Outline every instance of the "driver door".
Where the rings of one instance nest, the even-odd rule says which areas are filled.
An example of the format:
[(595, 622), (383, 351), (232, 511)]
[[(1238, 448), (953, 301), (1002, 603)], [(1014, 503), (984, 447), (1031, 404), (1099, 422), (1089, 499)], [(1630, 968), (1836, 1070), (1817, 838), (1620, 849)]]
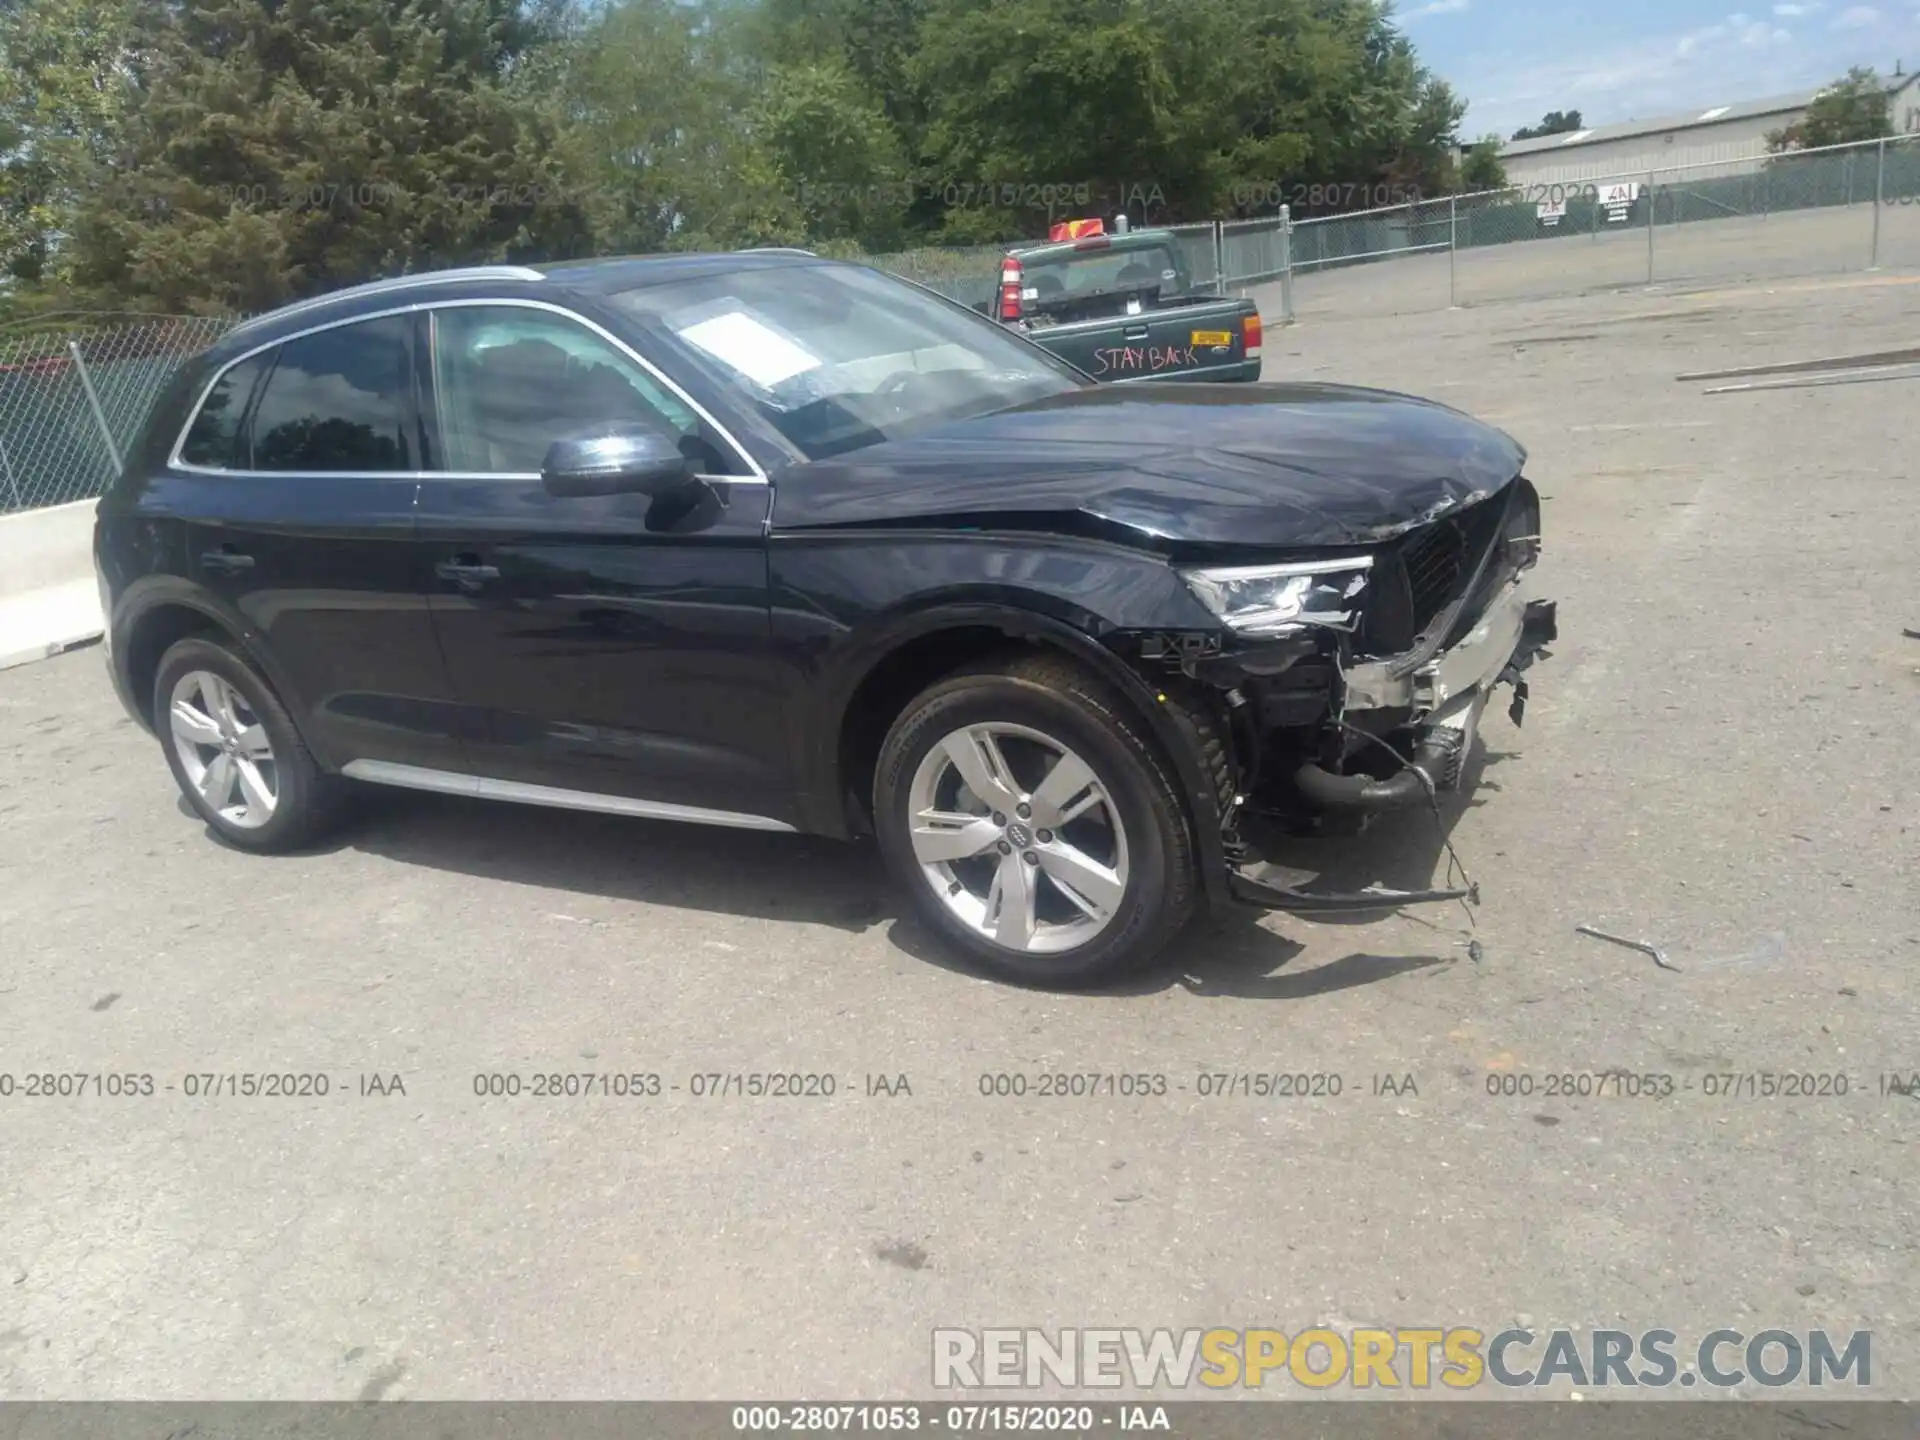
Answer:
[[(467, 764), (496, 794), (594, 808), (774, 828), (791, 824), (793, 801), (781, 704), (772, 664), (765, 529), (771, 489), (677, 391), (598, 325), (552, 308), (502, 302), (445, 304), (430, 311), (427, 376), (434, 472), (422, 484), (415, 518), (430, 577), (432, 617), (461, 712)], [(544, 490), (539, 471), (552, 441), (606, 422), (647, 423), (677, 435), (704, 475), (686, 497), (556, 497)]]

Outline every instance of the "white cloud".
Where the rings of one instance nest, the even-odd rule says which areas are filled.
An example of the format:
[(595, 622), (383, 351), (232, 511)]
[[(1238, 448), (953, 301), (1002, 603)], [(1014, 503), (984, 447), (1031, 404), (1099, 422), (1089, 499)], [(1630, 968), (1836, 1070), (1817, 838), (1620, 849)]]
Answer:
[[(1843, 38), (1797, 37), (1770, 13), (1762, 20), (1743, 10), (1707, 25), (1557, 55), (1487, 55), (1479, 72), (1447, 77), (1473, 102), (1471, 128), (1509, 131), (1551, 109), (1579, 108), (1589, 124), (1598, 125), (1696, 111), (1822, 84), (1855, 62), (1854, 44)], [(1821, 0), (1797, 0), (1809, 11)]]
[(1832, 23), (1835, 30), (1859, 29), (1875, 25), (1880, 19), (1880, 12), (1871, 5), (1855, 5), (1842, 12)]
[(1672, 54), (1678, 60), (1687, 60), (1703, 52), (1725, 44), (1736, 44), (1751, 49), (1762, 49), (1784, 45), (1792, 41), (1791, 33), (1784, 28), (1752, 19), (1743, 13), (1734, 13), (1724, 21), (1683, 34), (1673, 43)]
[(1785, 3), (1775, 4), (1772, 8), (1772, 12), (1777, 18), (1797, 18), (1809, 16), (1824, 8), (1820, 0), (1811, 0), (1811, 3)]
[(1471, 0), (1429, 0), (1429, 2), (1406, 12), (1402, 18), (1409, 20), (1435, 15), (1463, 12), (1469, 9)]

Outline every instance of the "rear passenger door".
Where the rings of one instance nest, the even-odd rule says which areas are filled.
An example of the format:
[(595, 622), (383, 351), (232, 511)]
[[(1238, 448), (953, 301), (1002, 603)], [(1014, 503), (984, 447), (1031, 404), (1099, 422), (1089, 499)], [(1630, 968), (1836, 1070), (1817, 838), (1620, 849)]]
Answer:
[(421, 441), (415, 364), (417, 316), (396, 314), (335, 325), (284, 341), (231, 365), (211, 386), (181, 444), (175, 467), (189, 480), (182, 488), (189, 574), (247, 623), (250, 643), (264, 650), (311, 745), (332, 766), (367, 760), (450, 769), (459, 764), (446, 673), (428, 615), (422, 557), (414, 540), (414, 512)]

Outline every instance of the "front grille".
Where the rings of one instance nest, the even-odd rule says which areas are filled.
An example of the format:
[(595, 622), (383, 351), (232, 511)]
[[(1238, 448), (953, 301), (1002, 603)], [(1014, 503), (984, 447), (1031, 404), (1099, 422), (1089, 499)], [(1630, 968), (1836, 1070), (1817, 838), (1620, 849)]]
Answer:
[(1406, 534), (1385, 549), (1376, 560), (1373, 582), (1359, 639), (1361, 654), (1388, 655), (1407, 651), (1463, 593), (1489, 550), (1500, 538), (1511, 506), (1523, 483), (1508, 486), (1499, 494)]
[(1402, 558), (1416, 630), (1422, 630), (1458, 593), (1465, 579), (1469, 563), (1467, 538), (1462, 525), (1449, 518), (1412, 534), (1403, 545)]

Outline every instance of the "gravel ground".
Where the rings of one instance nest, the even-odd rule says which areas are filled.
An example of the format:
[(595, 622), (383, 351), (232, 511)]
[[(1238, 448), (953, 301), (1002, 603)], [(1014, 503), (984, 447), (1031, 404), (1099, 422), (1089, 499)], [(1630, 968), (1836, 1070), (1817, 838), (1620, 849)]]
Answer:
[[(1920, 513), (1912, 481), (1920, 424), (1914, 381), (1709, 397), (1677, 372), (1913, 344), (1920, 288), (1886, 275), (1684, 295), (1650, 293), (1480, 308), (1391, 321), (1328, 318), (1270, 334), (1268, 376), (1337, 378), (1429, 393), (1512, 429), (1547, 500), (1542, 589), (1560, 598), (1563, 643), (1537, 673), (1524, 730), (1491, 716), (1476, 790), (1447, 814), (1454, 845), (1483, 888), (1474, 962), (1457, 908), (1342, 925), (1231, 917), (1189, 934), (1160, 970), (1117, 993), (1070, 998), (991, 985), (946, 965), (896, 907), (869, 852), (801, 840), (389, 794), (323, 853), (270, 861), (225, 851), (183, 814), (154, 743), (121, 718), (94, 650), (0, 674), (0, 1071), (154, 1074), (152, 1097), (0, 1100), (0, 1394), (28, 1398), (670, 1398), (929, 1394), (932, 1326), (1442, 1325), (1710, 1329), (1874, 1330), (1874, 1391), (1920, 1397), (1920, 1277), (1913, 1226), (1920, 1099), (1879, 1093), (1881, 1076), (1920, 1070), (1920, 761)], [(1325, 857), (1340, 879), (1420, 883), (1442, 865), (1434, 828), (1416, 815)], [(660, 1073), (658, 1098), (478, 1099), (476, 1072)], [(1167, 1076), (1166, 1095), (1062, 1099), (983, 1097), (980, 1076), (1055, 1069)], [(328, 1075), (326, 1099), (189, 1098), (187, 1075), (274, 1070)], [(695, 1075), (768, 1070), (836, 1076), (832, 1099), (694, 1098)], [(1339, 1098), (1201, 1097), (1202, 1071), (1338, 1075)], [(1547, 1075), (1612, 1067), (1676, 1077), (1668, 1099), (1547, 1097)], [(1846, 1098), (1709, 1097), (1709, 1074), (1845, 1074)], [(1573, 933), (1579, 923), (1657, 941), (1682, 970)]]

